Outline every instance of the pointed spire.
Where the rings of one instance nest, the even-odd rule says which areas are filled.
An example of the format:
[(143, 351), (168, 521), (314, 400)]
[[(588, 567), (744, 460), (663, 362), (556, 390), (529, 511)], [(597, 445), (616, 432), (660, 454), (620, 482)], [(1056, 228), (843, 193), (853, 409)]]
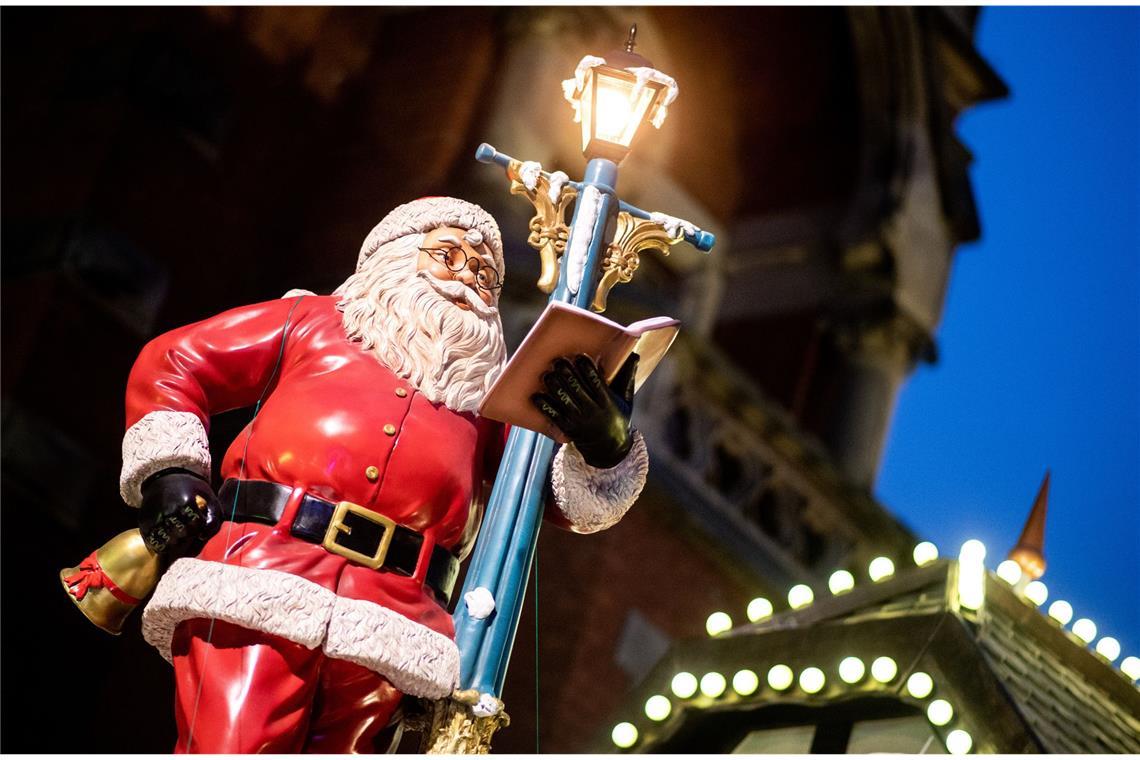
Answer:
[(1051, 472), (1047, 469), (1033, 505), (1017, 544), (1009, 554), (1009, 558), (1017, 562), (1025, 575), (1034, 580), (1040, 578), (1045, 572), (1046, 564), (1044, 553), (1044, 535)]

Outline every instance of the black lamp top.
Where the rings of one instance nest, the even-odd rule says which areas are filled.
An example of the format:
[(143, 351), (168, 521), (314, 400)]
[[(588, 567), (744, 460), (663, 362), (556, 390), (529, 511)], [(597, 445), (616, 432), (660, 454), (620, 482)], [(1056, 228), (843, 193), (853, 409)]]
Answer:
[(644, 67), (653, 68), (653, 63), (633, 51), (636, 43), (637, 25), (632, 23), (629, 31), (629, 35), (626, 41), (624, 50), (615, 50), (606, 55), (607, 65), (617, 68), (629, 68)]

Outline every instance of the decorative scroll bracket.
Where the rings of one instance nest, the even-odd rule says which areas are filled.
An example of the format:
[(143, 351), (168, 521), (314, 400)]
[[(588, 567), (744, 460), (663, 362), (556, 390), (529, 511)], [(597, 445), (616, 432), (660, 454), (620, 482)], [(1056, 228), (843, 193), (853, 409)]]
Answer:
[(506, 169), (510, 183), (510, 193), (527, 197), (535, 207), (536, 213), (529, 222), (528, 244), (540, 253), (541, 271), (537, 286), (544, 293), (550, 294), (556, 286), (559, 274), (558, 263), (564, 253), (569, 236), (569, 228), (565, 220), (567, 209), (578, 193), (577, 189), (569, 184), (563, 184), (557, 188), (556, 200), (552, 199), (550, 179), (539, 171), (535, 179), (533, 188), (528, 187), (522, 176), (522, 162), (511, 159)]
[(637, 218), (625, 211), (619, 211), (614, 238), (607, 248), (606, 257), (602, 263), (603, 271), (590, 308), (597, 312), (605, 311), (609, 292), (617, 283), (629, 283), (640, 264), (640, 253), (653, 250), (668, 256), (671, 246), (684, 239), (683, 235), (670, 236), (663, 224), (650, 220)]

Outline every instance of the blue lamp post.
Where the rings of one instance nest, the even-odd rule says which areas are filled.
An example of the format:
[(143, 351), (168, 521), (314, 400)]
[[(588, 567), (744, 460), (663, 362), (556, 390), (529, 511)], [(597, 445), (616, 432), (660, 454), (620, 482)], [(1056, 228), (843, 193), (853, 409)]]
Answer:
[[(483, 143), (475, 154), (478, 161), (503, 166), (512, 182), (512, 192), (527, 195), (536, 207), (530, 243), (542, 252), (544, 273), (538, 284), (551, 299), (601, 311), (610, 286), (629, 279), (636, 267), (638, 251), (651, 248), (668, 253), (668, 245), (685, 240), (706, 253), (713, 246), (714, 236), (680, 220), (638, 209), (620, 201), (615, 193), (619, 165), (649, 120), (659, 128), (667, 106), (676, 95), (676, 84), (633, 51), (635, 26), (624, 49), (604, 58), (585, 57), (563, 89), (582, 122), (583, 150), (588, 162), (582, 182), (570, 182), (563, 173), (546, 174), (537, 164), (520, 162)], [(555, 442), (542, 434), (516, 427), (511, 431), (454, 618), (461, 659), (461, 691), (500, 698), (536, 546)], [(475, 616), (462, 599), (472, 592), (492, 596), (494, 612)], [(606, 231), (616, 215), (621, 242), (607, 239)], [(568, 228), (562, 219), (571, 199), (575, 201), (573, 218)], [(606, 273), (598, 287), (600, 270)]]

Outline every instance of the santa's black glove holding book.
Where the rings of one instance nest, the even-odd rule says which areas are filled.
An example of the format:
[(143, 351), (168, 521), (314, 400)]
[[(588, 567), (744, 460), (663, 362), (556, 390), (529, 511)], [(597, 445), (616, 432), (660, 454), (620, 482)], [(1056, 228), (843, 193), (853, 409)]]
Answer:
[(573, 443), (588, 465), (599, 468), (612, 468), (623, 460), (632, 446), (631, 418), (638, 354), (632, 353), (624, 363), (611, 384), (607, 385), (593, 359), (586, 355), (558, 358), (542, 379), (546, 392), (534, 394), (531, 401)]

